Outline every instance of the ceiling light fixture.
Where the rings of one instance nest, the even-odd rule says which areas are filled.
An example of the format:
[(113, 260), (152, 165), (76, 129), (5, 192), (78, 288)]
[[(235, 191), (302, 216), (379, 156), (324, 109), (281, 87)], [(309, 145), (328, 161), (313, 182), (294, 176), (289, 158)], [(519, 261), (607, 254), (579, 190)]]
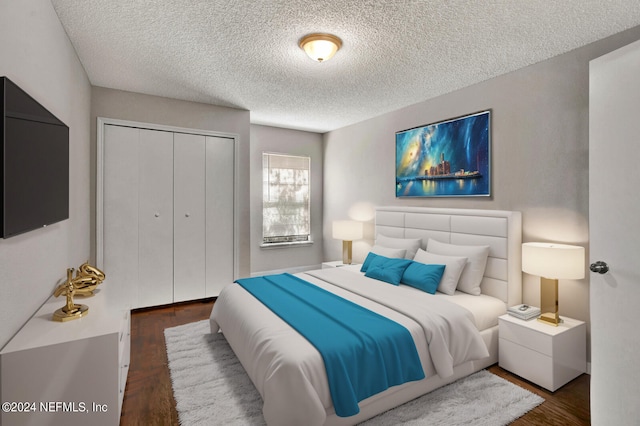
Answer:
[(310, 58), (318, 62), (328, 61), (339, 49), (342, 45), (341, 39), (334, 35), (323, 33), (314, 33), (305, 36), (299, 40), (299, 45), (307, 54)]

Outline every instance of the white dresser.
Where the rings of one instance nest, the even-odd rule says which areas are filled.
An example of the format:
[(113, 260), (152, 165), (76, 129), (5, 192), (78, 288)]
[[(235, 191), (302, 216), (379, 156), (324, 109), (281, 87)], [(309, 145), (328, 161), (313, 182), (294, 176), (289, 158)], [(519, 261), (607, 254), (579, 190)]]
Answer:
[(524, 321), (507, 314), (499, 317), (499, 366), (537, 384), (549, 390), (554, 391), (586, 371), (586, 324), (582, 321), (562, 317), (563, 322), (556, 327), (545, 324), (535, 320)]
[(53, 312), (65, 304), (65, 297), (51, 297), (7, 344), (0, 353), (0, 398), (3, 404), (0, 425), (54, 425), (71, 424), (118, 425), (129, 366), (130, 344), (130, 317), (128, 309), (115, 309), (116, 304), (109, 297), (109, 283), (106, 279), (99, 287), (95, 296), (88, 298), (75, 297), (74, 302), (89, 305), (89, 312), (85, 317), (63, 323), (50, 320)]

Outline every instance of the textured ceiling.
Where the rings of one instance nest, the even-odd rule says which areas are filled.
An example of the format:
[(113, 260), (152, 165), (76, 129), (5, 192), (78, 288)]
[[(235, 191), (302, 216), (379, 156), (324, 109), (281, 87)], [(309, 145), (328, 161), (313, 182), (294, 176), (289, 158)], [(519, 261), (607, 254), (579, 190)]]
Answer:
[[(640, 24), (640, 9), (636, 0), (405, 0), (320, 1), (293, 0), (51, 0), (76, 50), (92, 85), (250, 110), (252, 123), (322, 132), (332, 130), (395, 110), (549, 58)], [(329, 61), (321, 64), (310, 60), (298, 46), (298, 39), (311, 32), (329, 32), (343, 39), (343, 48)]]

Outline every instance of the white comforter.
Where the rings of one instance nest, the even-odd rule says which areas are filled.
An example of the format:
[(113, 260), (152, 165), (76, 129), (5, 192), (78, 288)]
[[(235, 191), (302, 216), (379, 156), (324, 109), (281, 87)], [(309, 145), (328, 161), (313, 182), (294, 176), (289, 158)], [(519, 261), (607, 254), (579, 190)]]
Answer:
[[(328, 414), (334, 414), (324, 364), (318, 351), (303, 337), (236, 283), (224, 288), (214, 305), (211, 317), (211, 332), (222, 331), (264, 400), (263, 413), (268, 425), (323, 425)], [(400, 323), (410, 331), (415, 342), (427, 379), (436, 374), (444, 378), (451, 376), (454, 367), (468, 361), (482, 359), (489, 355), (470, 312), (461, 307), (424, 293), (416, 297), (416, 292), (368, 278), (340, 268), (313, 271), (296, 275), (306, 280)]]

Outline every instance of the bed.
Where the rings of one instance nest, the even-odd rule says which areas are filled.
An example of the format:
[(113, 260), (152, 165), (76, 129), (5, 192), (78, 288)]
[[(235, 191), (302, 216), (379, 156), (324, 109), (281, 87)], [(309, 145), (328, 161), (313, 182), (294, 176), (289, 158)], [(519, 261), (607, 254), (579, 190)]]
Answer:
[[(416, 258), (420, 256), (444, 256), (450, 249), (486, 248), (486, 262), (478, 273), (478, 287), (448, 290), (432, 294), (408, 285), (394, 285), (372, 278), (361, 271), (362, 265), (308, 271), (295, 276), (400, 324), (407, 329), (413, 338), (425, 378), (390, 387), (359, 402), (357, 414), (346, 417), (336, 415), (322, 356), (309, 341), (237, 283), (225, 287), (214, 305), (210, 320), (212, 332), (222, 332), (264, 400), (263, 415), (269, 425), (344, 425), (355, 424), (496, 363), (498, 351), (498, 317), (506, 312), (507, 307), (521, 303), (521, 217), (520, 212), (508, 211), (424, 208), (414, 207), (378, 207), (375, 218), (375, 243), (367, 259)], [(411, 241), (420, 244), (416, 251), (400, 249)], [(467, 260), (463, 271), (474, 269)]]

